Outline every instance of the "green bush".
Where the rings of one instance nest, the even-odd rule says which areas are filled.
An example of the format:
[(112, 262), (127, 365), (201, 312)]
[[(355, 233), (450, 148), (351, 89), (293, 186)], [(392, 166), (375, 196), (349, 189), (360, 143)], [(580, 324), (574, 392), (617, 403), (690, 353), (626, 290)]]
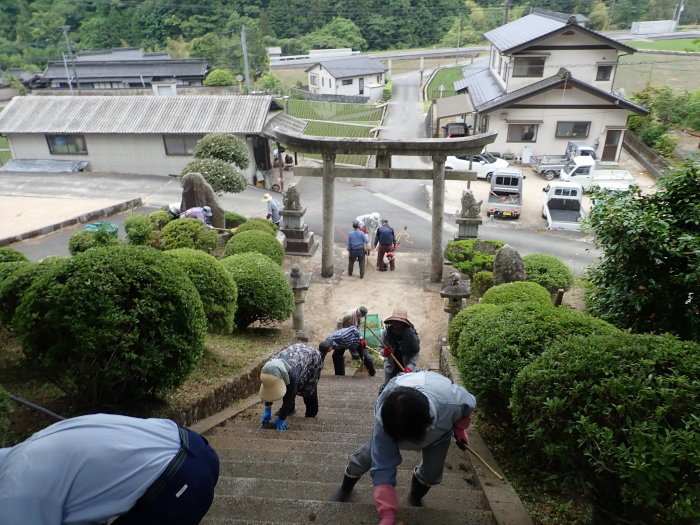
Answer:
[(22, 297), (34, 280), (57, 264), (67, 261), (67, 258), (53, 256), (55, 257), (48, 257), (37, 263), (24, 264), (16, 269), (5, 279), (0, 284), (0, 323), (4, 326), (9, 326)]
[(451, 264), (463, 274), (471, 277), (475, 274), (481, 271), (491, 271), (493, 268), (493, 261), (496, 253), (505, 243), (498, 241), (474, 239), (468, 239), (449, 242), (446, 247), (444, 256)]
[(230, 229), (235, 228), (247, 221), (247, 218), (241, 215), (231, 212), (225, 212), (225, 228)]
[(620, 332), (615, 335), (571, 337), (557, 341), (544, 353), (524, 368), (515, 381), (512, 400), (514, 420), (527, 434), (526, 450), (534, 464), (542, 465), (542, 455), (549, 463), (548, 472), (557, 469), (579, 481), (593, 502), (600, 523), (618, 522), (614, 517), (624, 517), (624, 523), (697, 523), (700, 518), (700, 417), (697, 410), (700, 393), (700, 344), (676, 340), (669, 336), (637, 335)]
[(10, 277), (13, 273), (19, 269), (32, 264), (27, 260), (25, 261), (20, 261), (0, 262), (0, 284), (6, 279)]
[(258, 217), (254, 217), (246, 221), (250, 223), (262, 225), (268, 229), (273, 235), (279, 230), (279, 226), (266, 219)]
[(527, 302), (517, 302), (479, 311), (479, 315), (468, 318), (460, 333), (457, 347), (458, 364), (463, 382), (479, 400), (480, 414), (484, 419), (497, 425), (509, 426), (510, 420), (509, 403), (514, 378), (529, 361), (546, 350), (555, 338), (572, 334), (586, 335), (618, 332), (615, 328), (603, 321), (577, 311), (555, 307), (550, 304)]
[(572, 273), (566, 264), (558, 258), (550, 255), (542, 254), (530, 254), (522, 258), (526, 274), (526, 281), (536, 283), (544, 287), (553, 295), (560, 289), (569, 290), (573, 284), (574, 281)]
[(478, 322), (475, 320), (485, 311), (499, 310), (499, 306), (491, 304), (487, 304), (479, 303), (462, 310), (456, 314), (449, 326), (447, 339), (450, 350), (453, 355), (457, 356), (458, 350), (459, 338), (463, 329), (470, 323)]
[(544, 288), (535, 282), (517, 281), (516, 282), (506, 283), (493, 287), (486, 291), (483, 296), (482, 302), (493, 304), (506, 304), (520, 302), (534, 302), (544, 305), (552, 305), (552, 299), (550, 293)]
[(172, 215), (168, 212), (163, 210), (159, 210), (149, 214), (148, 217), (151, 222), (156, 230), (160, 230), (166, 225), (174, 219)]
[(208, 158), (217, 159), (229, 164), (234, 164), (243, 170), (249, 167), (249, 155), (247, 147), (244, 141), (234, 135), (225, 133), (211, 133), (206, 135), (198, 141), (195, 147), (194, 156), (197, 159), (204, 159)]
[(13, 321), (28, 363), (78, 402), (96, 405), (157, 394), (180, 385), (202, 356), (206, 321), (200, 296), (191, 281), (172, 259), (151, 248), (140, 246), (122, 245), (91, 249), (55, 266), (36, 279), (24, 294)]
[(25, 254), (13, 248), (9, 247), (0, 247), (0, 263), (9, 262), (26, 261), (30, 261)]
[(161, 230), (162, 238), (162, 246), (164, 250), (183, 248), (190, 248), (204, 251), (208, 253), (218, 247), (219, 243), (218, 236), (216, 230), (208, 229), (204, 223), (197, 219), (189, 218), (172, 220)]
[(234, 236), (246, 231), (260, 231), (274, 235), (275, 231), (272, 227), (276, 226), (272, 223), (263, 219), (264, 220), (253, 220), (251, 219), (241, 224), (236, 228), (236, 232), (234, 232)]
[(664, 133), (655, 140), (653, 147), (658, 153), (665, 157), (672, 157), (675, 153), (679, 141), (678, 137), (673, 136), (668, 133)]
[(127, 238), (131, 244), (141, 245), (147, 243), (150, 235), (154, 228), (153, 224), (149, 218), (144, 216), (135, 214), (127, 217), (124, 223), (124, 227)]
[(387, 80), (383, 89), (382, 96), (382, 101), (386, 102), (387, 101), (391, 99), (393, 90), (393, 84), (392, 80)]
[(263, 324), (269, 324), (286, 320), (294, 313), (294, 299), (292, 289), (286, 276), (280, 267), (266, 255), (250, 252), (228, 256), (220, 261), (231, 274), (238, 287), (238, 307), (235, 317), (236, 327), (245, 328), (257, 321)]
[(165, 254), (174, 258), (179, 266), (183, 269), (192, 282), (199, 293), (208, 323), (209, 331), (218, 333), (229, 334), (233, 329), (233, 320), (237, 305), (237, 286), (230, 274), (223, 267), (216, 258), (201, 251), (187, 248), (180, 248), (164, 252)]
[(214, 69), (207, 75), (203, 82), (204, 86), (230, 86), (236, 84), (236, 80), (233, 74), (227, 70), (221, 69)]
[(9, 414), (11, 413), (12, 409), (8, 395), (5, 389), (0, 384), (0, 447), (8, 447), (15, 443), (10, 428)]
[(229, 164), (219, 159), (205, 158), (200, 158), (192, 161), (187, 164), (181, 172), (180, 179), (190, 172), (200, 173), (211, 186), (214, 192), (219, 195), (226, 193), (240, 193), (246, 188), (246, 182), (245, 177)]
[(480, 271), (475, 274), (472, 279), (472, 296), (478, 297), (482, 297), (487, 290), (494, 286), (494, 277), (493, 272), (489, 271)]
[(121, 242), (118, 238), (111, 235), (104, 231), (96, 230), (80, 230), (73, 233), (69, 239), (68, 248), (71, 255), (75, 255), (96, 247), (114, 246), (120, 244)]
[(281, 266), (284, 260), (284, 246), (273, 236), (266, 232), (253, 230), (241, 232), (230, 238), (226, 245), (224, 252), (224, 257), (246, 252), (257, 252), (266, 255), (275, 262)]

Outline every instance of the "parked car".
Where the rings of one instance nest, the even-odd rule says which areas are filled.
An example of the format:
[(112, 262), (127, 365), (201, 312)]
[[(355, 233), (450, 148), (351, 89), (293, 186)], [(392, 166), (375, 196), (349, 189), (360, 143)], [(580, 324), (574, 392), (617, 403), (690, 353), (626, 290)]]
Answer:
[(598, 158), (594, 148), (580, 141), (569, 141), (566, 148), (564, 155), (536, 155), (531, 157), (530, 166), (534, 172), (543, 175), (545, 179), (550, 181), (554, 179), (569, 161), (578, 156), (589, 156), (596, 160), (596, 167), (598, 167)]
[(510, 167), (498, 169), (494, 172), (490, 182), (491, 182), (487, 206), (487, 217), (492, 216), (503, 218), (519, 219), (522, 209), (523, 187), (523, 181), (526, 177), (522, 174), (522, 170), (517, 168)]
[(592, 157), (583, 156), (573, 158), (560, 172), (560, 180), (567, 182), (574, 182), (579, 184), (583, 187), (584, 191), (594, 187), (615, 190), (625, 190), (636, 183), (634, 176), (628, 170), (622, 169), (595, 169), (595, 161)]
[(447, 156), (445, 164), (445, 169), (450, 169), (460, 171), (475, 171), (478, 178), (490, 181), (494, 171), (498, 169), (509, 167), (509, 162), (501, 158), (498, 158), (486, 151), (482, 151), (482, 153), (473, 156), (470, 169), (470, 161), (469, 156), (465, 155), (451, 156)]
[(581, 226), (580, 222), (586, 215), (582, 203), (583, 189), (581, 185), (576, 183), (555, 181), (543, 188), (542, 217), (547, 220), (548, 229), (553, 230), (580, 230)]

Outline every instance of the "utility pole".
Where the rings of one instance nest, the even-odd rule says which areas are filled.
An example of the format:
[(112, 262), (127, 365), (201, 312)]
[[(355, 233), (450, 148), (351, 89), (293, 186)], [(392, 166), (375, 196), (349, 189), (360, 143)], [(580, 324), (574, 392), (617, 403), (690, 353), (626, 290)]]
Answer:
[(250, 83), (249, 66), (247, 50), (246, 31), (245, 25), (243, 25), (241, 32), (241, 38), (243, 55), (244, 61), (244, 69), (245, 79), (247, 94), (251, 93)]
[(609, 29), (612, 24), (613, 14), (616, 0), (612, 0), (612, 1), (609, 13), (608, 23), (606, 29), (607, 30)]
[[(82, 95), (81, 94), (77, 72), (75, 65), (75, 56), (73, 52), (70, 40), (68, 36), (68, 31), (70, 28), (70, 26), (60, 26), (61, 30), (62, 29), (68, 52), (70, 56), (73, 73), (73, 78), (75, 79), (78, 95)], [(69, 85), (72, 95), (72, 88), (70, 84), (70, 78), (69, 80)], [(65, 56), (64, 58), (64, 67), (65, 65)]]
[(504, 11), (503, 25), (505, 25), (508, 23), (509, 15), (509, 10), (511, 6), (510, 0), (506, 0), (504, 4), (503, 3)]
[(457, 43), (457, 47), (459, 50), (460, 45), (461, 29), (462, 14), (460, 11), (459, 15), (458, 24)]

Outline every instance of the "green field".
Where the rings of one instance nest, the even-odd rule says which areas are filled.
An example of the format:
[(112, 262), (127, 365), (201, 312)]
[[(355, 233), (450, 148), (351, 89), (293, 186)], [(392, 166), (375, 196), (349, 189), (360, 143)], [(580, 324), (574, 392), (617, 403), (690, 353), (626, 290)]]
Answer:
[(671, 40), (624, 42), (625, 44), (637, 49), (675, 51), (700, 52), (700, 39), (675, 39)]
[[(7, 162), (11, 157), (9, 150), (9, 146), (6, 137), (0, 135), (0, 166)], [(2, 151), (7, 150), (9, 151)]]
[(621, 56), (615, 77), (614, 89), (625, 88), (627, 98), (635, 91), (641, 90), (648, 86), (656, 86), (667, 85), (680, 92), (697, 90), (700, 83), (700, 56), (637, 53), (633, 55)]
[[(309, 135), (331, 137), (372, 137), (369, 127), (327, 123), (321, 122), (309, 122), (304, 134)], [(361, 155), (338, 155), (335, 162), (339, 163), (365, 166), (367, 156)], [(318, 154), (305, 154), (303, 156), (309, 158), (319, 159), (322, 157)]]
[[(457, 66), (438, 70), (430, 82), (427, 88), (427, 100), (432, 100), (436, 98), (442, 98), (455, 95), (456, 94), (453, 87), (453, 83), (463, 78), (463, 66)], [(441, 95), (440, 88), (441, 84), (444, 88)]]
[(286, 104), (286, 111), (292, 116), (306, 120), (314, 120), (346, 122), (360, 122), (377, 125), (380, 121), (382, 116), (382, 109), (376, 106), (361, 104), (339, 103), (299, 100), (289, 99)]

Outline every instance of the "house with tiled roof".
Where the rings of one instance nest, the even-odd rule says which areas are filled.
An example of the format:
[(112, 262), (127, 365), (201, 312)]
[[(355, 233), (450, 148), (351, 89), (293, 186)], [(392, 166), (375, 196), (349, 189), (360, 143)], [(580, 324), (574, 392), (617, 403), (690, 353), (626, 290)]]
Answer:
[(251, 162), (246, 174), (251, 182), (260, 172), (264, 173), (272, 168), (272, 150), (275, 146), (275, 128), (302, 134), (307, 122), (288, 116), (272, 96), (240, 95), (222, 96), (174, 96), (166, 97), (116, 96), (35, 96), (15, 97), (0, 113), (0, 134), (7, 137), (13, 159), (57, 159), (86, 161), (90, 171), (164, 175), (179, 174), (186, 164), (192, 160), (196, 142), (208, 133), (227, 133), (239, 136), (248, 146)]
[(309, 89), (311, 93), (331, 95), (362, 96), (370, 96), (370, 91), (385, 85), (387, 68), (381, 61), (374, 58), (361, 56), (338, 59), (321, 60), (306, 69)]
[(489, 57), (464, 68), (464, 78), (454, 83), (455, 92), (464, 96), (461, 112), (475, 133), (498, 131), (498, 137), (489, 149), (518, 157), (534, 154), (554, 154), (563, 152), (569, 140), (583, 141), (595, 147), (602, 161), (618, 161), (622, 145), (622, 140), (630, 112), (640, 115), (649, 114), (647, 109), (629, 100), (613, 88), (620, 55), (634, 53), (635, 49), (587, 28), (585, 17), (535, 9), (530, 14), (486, 33), (484, 37), (491, 45)]

